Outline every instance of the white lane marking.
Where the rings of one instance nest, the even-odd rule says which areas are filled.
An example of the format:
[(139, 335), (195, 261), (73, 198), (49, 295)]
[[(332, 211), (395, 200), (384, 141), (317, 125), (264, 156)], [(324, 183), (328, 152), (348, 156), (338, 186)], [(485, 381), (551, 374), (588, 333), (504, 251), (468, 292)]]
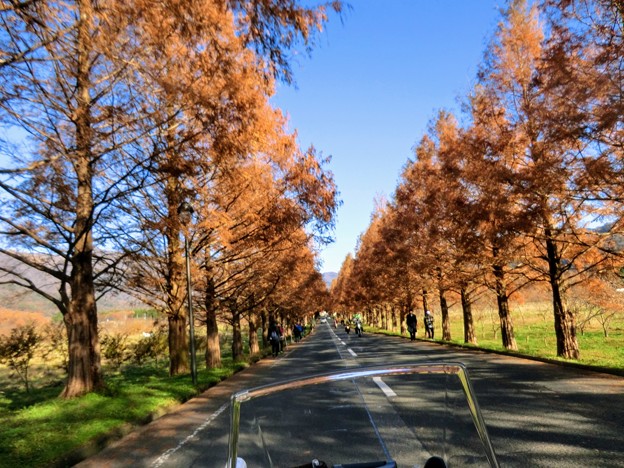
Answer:
[(229, 403), (225, 403), (206, 419), (201, 425), (197, 427), (193, 433), (184, 439), (174, 448), (172, 448), (163, 453), (152, 465), (154, 467), (160, 467), (170, 456), (176, 452), (197, 435), (201, 431), (207, 427), (210, 423), (224, 411), (229, 407)]
[(397, 396), (395, 392), (380, 378), (382, 377), (373, 377), (373, 380), (379, 387), (387, 397), (393, 397)]
[(347, 349), (349, 352), (353, 357), (357, 357), (357, 355), (352, 349), (348, 348)]

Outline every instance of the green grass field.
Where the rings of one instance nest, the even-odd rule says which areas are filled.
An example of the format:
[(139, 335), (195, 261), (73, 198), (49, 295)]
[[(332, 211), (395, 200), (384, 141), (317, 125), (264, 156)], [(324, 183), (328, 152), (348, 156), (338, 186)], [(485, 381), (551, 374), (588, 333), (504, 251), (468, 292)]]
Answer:
[[(226, 358), (221, 368), (212, 370), (200, 369), (198, 373), (198, 386), (194, 387), (188, 375), (169, 377), (166, 366), (125, 366), (120, 373), (106, 375), (106, 390), (70, 400), (64, 400), (57, 398), (63, 388), (61, 383), (40, 388), (35, 381), (35, 390), (28, 394), (13, 385), (0, 394), (0, 467), (31, 467), (70, 466), (80, 460), (83, 453), (88, 453), (108, 440), (116, 438), (145, 423), (176, 405), (187, 400), (246, 366), (246, 363), (234, 363)], [(6, 374), (5, 368), (0, 373)]]
[[(531, 356), (553, 359), (558, 359), (553, 317), (548, 302), (517, 307), (511, 312), (514, 325), (514, 333), (518, 347), (518, 353)], [(579, 343), (580, 359), (576, 362), (593, 366), (624, 370), (624, 314), (621, 314), (610, 323), (608, 336), (605, 337), (602, 327), (597, 320), (590, 321), (585, 327), (584, 334), (577, 330), (577, 339)], [(504, 352), (499, 329), (499, 320), (496, 310), (492, 308), (474, 309), (475, 329), (479, 347)], [(450, 310), (452, 343), (464, 344), (464, 335), (462, 313), (460, 307), (454, 307)], [(436, 338), (441, 338), (441, 321), (439, 315), (436, 315)], [(421, 325), (418, 337), (424, 337), (424, 330)]]
[[(33, 360), (30, 371), (31, 390), (27, 393), (24, 386), (5, 365), (0, 365), (0, 468), (17, 466), (32, 467), (71, 466), (89, 454), (98, 451), (110, 440), (116, 439), (137, 427), (165, 413), (173, 407), (193, 397), (244, 368), (263, 355), (256, 356), (248, 361), (234, 363), (231, 357), (231, 332), (225, 329), (221, 335), (222, 357), (222, 367), (214, 369), (205, 369), (202, 360), (198, 360), (198, 386), (193, 386), (190, 375), (168, 376), (168, 359), (152, 360), (146, 364), (140, 365), (125, 363), (117, 370), (104, 359), (105, 389), (79, 398), (64, 400), (58, 398), (63, 388), (64, 374), (59, 365), (60, 357), (45, 360), (39, 357)], [(248, 345), (245, 341), (244, 348), (248, 351)]]
[[(554, 322), (550, 312), (548, 302), (518, 307), (511, 313), (514, 324), (514, 333), (518, 349), (515, 354), (582, 364), (608, 370), (613, 369), (619, 374), (624, 373), (624, 313), (618, 315), (610, 322), (607, 336), (598, 320), (591, 321), (585, 326), (583, 334), (577, 329), (577, 339), (579, 343), (580, 359), (575, 361), (558, 358)], [(489, 350), (506, 353), (500, 334), (499, 320), (496, 310), (490, 307), (479, 308), (475, 307), (473, 313), (476, 334), (478, 343), (476, 347)], [(464, 346), (475, 347), (464, 343), (464, 331), (461, 307), (455, 306), (450, 309), (451, 331), (451, 339), (449, 343)], [(442, 334), (440, 312), (434, 310), (435, 322), (435, 341), (441, 341)], [(425, 340), (425, 333), (421, 317), (419, 317), (417, 338)], [(390, 332), (373, 327), (365, 327), (370, 331), (392, 335), (401, 335), (397, 332)]]

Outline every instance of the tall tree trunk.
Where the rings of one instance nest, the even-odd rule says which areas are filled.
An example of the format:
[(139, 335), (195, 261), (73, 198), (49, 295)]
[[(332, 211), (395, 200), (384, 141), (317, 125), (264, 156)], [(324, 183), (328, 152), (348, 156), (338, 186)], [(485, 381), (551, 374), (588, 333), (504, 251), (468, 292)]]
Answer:
[(266, 310), (267, 309), (262, 309), (260, 316), (261, 320), (262, 336), (262, 344), (263, 348), (268, 346), (269, 345), (268, 334), (268, 314)]
[(76, 223), (79, 230), (82, 225), (86, 231), (79, 235), (72, 261), (71, 284), (71, 296), (68, 309), (64, 317), (64, 321), (67, 331), (69, 355), (67, 382), (61, 396), (67, 398), (78, 396), (98, 388), (103, 384), (101, 369), (100, 347), (99, 343), (97, 311), (93, 278), (92, 259), (92, 239), (89, 220), (80, 215), (81, 220)]
[(205, 297), (206, 319), (206, 333), (207, 331), (205, 359), (207, 369), (211, 369), (221, 367), (221, 352), (219, 338), (218, 324), (216, 314), (216, 307), (215, 286), (209, 257), (206, 264), (206, 286)]
[(561, 264), (558, 252), (550, 230), (546, 229), (545, 233), (546, 237), (546, 243), (549, 271), (549, 280), (552, 292), (553, 301), (554, 321), (557, 343), (557, 356), (568, 359), (578, 359), (580, 355), (578, 343), (576, 335), (576, 327), (574, 314), (567, 308), (561, 286)]
[(428, 301), (428, 292), (425, 288), (424, 290), (423, 288), (422, 293), (423, 315), (423, 317), (425, 316), (427, 311), (429, 310)]
[(185, 314), (168, 314), (168, 329), (169, 333), (168, 338), (170, 365), (169, 375), (178, 375), (190, 372), (188, 346), (187, 323)]
[(238, 361), (242, 360), (244, 356), (243, 349), (242, 341), (241, 324), (240, 315), (237, 311), (233, 311), (232, 332), (232, 355), (234, 361)]
[(249, 320), (249, 339), (250, 355), (254, 355), (259, 353), (260, 351), (258, 336), (256, 323), (255, 321), (255, 317), (252, 316)]
[(407, 327), (405, 323), (405, 319), (410, 307), (410, 301), (409, 303), (407, 299), (406, 301), (401, 309), (401, 314), (399, 319), (400, 321), (400, 332), (402, 335), (407, 333)]
[(90, 81), (91, 32), (93, 28), (93, 13), (91, 2), (87, 0), (80, 0), (78, 4), (79, 13), (77, 40), (77, 58), (75, 126), (76, 149), (73, 162), (77, 183), (76, 214), (74, 233), (76, 242), (71, 260), (72, 268), (70, 281), (71, 295), (64, 321), (67, 331), (69, 352), (68, 379), (61, 396), (67, 398), (78, 396), (96, 389), (102, 385), (101, 363), (93, 271), (93, 242), (92, 233), (94, 208), (92, 186), (93, 173), (91, 148), (92, 144)]
[[(185, 304), (186, 292), (185, 259), (184, 259), (179, 236), (180, 231), (178, 224), (167, 229), (168, 253), (167, 301), (168, 329), (169, 337), (168, 342), (169, 346), (170, 376), (188, 373), (190, 369), (189, 362), (187, 326), (187, 308)], [(169, 196), (169, 213), (176, 213), (179, 205), (177, 196)], [(174, 186), (170, 190), (175, 194), (177, 185), (175, 181), (170, 180), (170, 184)]]
[[(505, 280), (505, 274), (503, 268), (500, 264), (495, 263), (493, 266), (493, 273), (495, 280), (495, 290), (497, 299), (498, 311), (500, 322), (502, 341), (503, 346), (509, 350), (516, 350), (518, 349), (514, 334), (513, 322), (510, 314), (507, 290)], [(494, 250), (494, 257), (498, 253)]]
[(427, 290), (423, 288), (422, 291), (422, 296), (423, 314), (423, 318), (421, 323), (423, 324), (423, 330), (425, 330), (424, 321), (425, 315), (426, 317), (426, 313), (429, 309), (428, 300), (428, 292)]
[(469, 292), (467, 291), (466, 287), (462, 287), (460, 291), (464, 322), (464, 342), (472, 344), (477, 345), (477, 339), (475, 334), (473, 317), (472, 314), (472, 304)]
[[(165, 226), (167, 245), (167, 272), (166, 283), (167, 293), (166, 302), (169, 330), (169, 342), (170, 376), (188, 373), (190, 369), (189, 360), (189, 345), (187, 331), (187, 324), (188, 310), (185, 303), (187, 299), (187, 283), (185, 250), (180, 240), (182, 229), (182, 223), (178, 211), (183, 199), (182, 189), (179, 174), (165, 169), (164, 175), (166, 182), (164, 190), (167, 203), (167, 216)], [(168, 161), (166, 167), (176, 167), (176, 153), (171, 149), (167, 154)]]
[(451, 336), (450, 321), (448, 304), (445, 296), (446, 292), (443, 288), (439, 288), (439, 296), (441, 312), (442, 320), (442, 339), (445, 341), (451, 341)]
[(68, 378), (61, 397), (68, 398), (79, 396), (94, 390), (102, 385), (101, 366), (99, 342), (97, 331), (97, 317), (94, 296), (84, 289), (80, 280), (72, 282), (78, 289), (78, 293), (72, 296), (67, 313), (63, 317), (67, 332), (69, 356), (68, 363)]
[(219, 368), (222, 364), (221, 359), (221, 353), (218, 328), (218, 323), (216, 317), (216, 310), (212, 310), (207, 312), (206, 322), (207, 338), (205, 357), (205, 360), (207, 369)]

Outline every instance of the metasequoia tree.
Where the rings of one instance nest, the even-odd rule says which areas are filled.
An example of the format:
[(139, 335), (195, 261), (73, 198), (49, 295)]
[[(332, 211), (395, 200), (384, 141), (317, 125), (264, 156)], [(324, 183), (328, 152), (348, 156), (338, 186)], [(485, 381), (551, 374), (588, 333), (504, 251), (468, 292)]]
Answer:
[[(11, 132), (3, 134), (3, 152), (14, 159), (2, 172), (1, 187), (3, 191), (2, 231), (10, 240), (11, 250), (5, 241), (2, 250), (26, 265), (50, 275), (57, 284), (57, 294), (32, 281), (21, 271), (4, 269), (10, 281), (31, 289), (54, 302), (63, 315), (68, 332), (70, 354), (69, 377), (63, 395), (69, 397), (88, 392), (102, 384), (97, 327), (96, 280), (108, 280), (121, 256), (106, 260), (98, 254), (111, 246), (115, 217), (109, 209), (110, 203), (132, 191), (147, 178), (130, 176), (122, 171), (142, 169), (148, 175), (153, 156), (173, 153), (177, 144), (195, 136), (197, 126), (186, 127), (188, 120), (178, 121), (180, 108), (187, 108), (174, 101), (181, 89), (173, 79), (176, 66), (186, 67), (185, 58), (212, 55), (213, 60), (228, 66), (218, 41), (205, 48), (200, 39), (208, 31), (219, 32), (225, 16), (236, 29), (234, 36), (244, 48), (252, 48), (259, 52), (253, 63), (263, 76), (280, 75), (290, 79), (287, 50), (301, 42), (309, 47), (311, 36), (326, 21), (326, 7), (306, 8), (285, 0), (228, 1), (215, 6), (214, 2), (126, 2), (84, 0), (61, 2), (41, 0), (2, 6), (0, 61), (2, 86), (0, 105), (2, 121)], [(207, 101), (194, 97), (192, 109), (200, 122)], [(169, 241), (175, 239), (176, 221), (169, 222)], [(156, 96), (149, 91), (154, 83), (167, 94)], [(333, 2), (330, 7), (340, 11), (340, 2)], [(219, 119), (227, 127), (232, 119)], [(189, 87), (187, 97), (199, 88)], [(179, 252), (173, 262), (179, 269)], [(177, 193), (173, 179), (169, 190)], [(153, 146), (144, 143), (148, 134)]]
[(380, 255), (375, 261), (380, 262), (385, 258), (383, 265), (387, 271), (386, 275), (392, 278), (395, 285), (392, 301), (401, 305), (400, 319), (402, 331), (406, 330), (404, 323), (405, 316), (410, 309), (417, 307), (417, 298), (421, 298), (424, 309), (427, 296), (423, 293), (430, 287), (430, 265), (426, 262), (431, 259), (428, 238), (421, 235), (426, 229), (427, 221), (420, 217), (422, 204), (410, 203), (417, 201), (414, 197), (422, 188), (421, 184), (412, 185), (407, 181), (413, 170), (413, 165), (404, 171), (401, 182), (397, 188), (393, 199), (388, 208), (384, 223), (381, 228), (382, 236), (382, 246), (385, 246), (386, 254), (379, 249)]
[[(576, 180), (582, 194), (590, 203), (597, 205), (605, 223), (600, 229), (601, 239), (598, 244), (600, 254), (613, 253), (621, 254), (619, 238), (622, 228), (622, 215), (624, 160), (624, 76), (621, 71), (624, 58), (624, 6), (621, 1), (605, 0), (549, 0), (544, 2), (553, 33), (550, 39), (550, 48), (561, 55), (574, 53), (575, 61), (553, 61), (553, 74), (569, 76), (572, 69), (574, 80), (561, 79), (561, 93), (579, 100), (589, 91), (588, 105), (582, 119), (576, 122), (584, 144), (581, 148), (580, 153), (585, 170), (578, 175)], [(599, 265), (598, 273), (591, 271), (589, 286), (584, 286), (585, 291), (592, 290), (590, 301), (603, 299), (605, 290), (619, 287), (618, 271), (621, 267), (621, 260), (613, 261), (604, 254), (592, 260)], [(605, 266), (604, 257), (609, 261)]]
[[(32, 290), (53, 302), (62, 313), (69, 341), (69, 358), (68, 379), (62, 395), (69, 398), (92, 390), (102, 385), (96, 303), (97, 295), (110, 286), (119, 256), (105, 258), (102, 254), (109, 245), (110, 238), (103, 227), (111, 218), (110, 206), (113, 201), (124, 194), (127, 188), (121, 181), (127, 173), (108, 179), (107, 174), (111, 167), (116, 167), (141, 130), (139, 124), (145, 115), (135, 94), (129, 91), (137, 82), (136, 63), (141, 61), (143, 51), (129, 38), (128, 26), (135, 18), (123, 11), (123, 5), (115, 1), (95, 4), (88, 0), (63, 2), (41, 1), (5, 4), (0, 11), (2, 17), (0, 56), (0, 119), (4, 125), (1, 150), (10, 162), (1, 172), (2, 206), (0, 219), (3, 238), (0, 250), (26, 265), (50, 276), (55, 290), (49, 288), (50, 280), (35, 282), (25, 269), (4, 269), (7, 280)], [(118, 58), (127, 55), (135, 56), (132, 62)], [(138, 162), (134, 169), (144, 164), (146, 160)]]
[(439, 294), (442, 306), (444, 338), (450, 340), (450, 330), (445, 295), (446, 289), (454, 286), (463, 292), (467, 328), (466, 341), (475, 342), (468, 292), (473, 282), (467, 280), (474, 274), (472, 255), (475, 246), (471, 244), (471, 225), (465, 221), (471, 218), (470, 206), (466, 201), (459, 182), (459, 161), (453, 162), (453, 157), (458, 158), (458, 151), (453, 152), (454, 144), (457, 139), (457, 128), (449, 114), (442, 112), (438, 120), (416, 148), (416, 160), (407, 164), (392, 202), (383, 216), (373, 219), (368, 231), (361, 238), (352, 273), (353, 286), (352, 295), (359, 288), (363, 291), (362, 295), (375, 302), (382, 300), (402, 305), (401, 323), (408, 308), (413, 307), (417, 297), (422, 297), (423, 309), (428, 309), (428, 289), (435, 285), (439, 288)]
[(349, 306), (350, 300), (350, 288), (349, 281), (352, 275), (353, 263), (354, 259), (351, 253), (348, 253), (342, 263), (337, 276), (332, 283), (330, 290), (330, 305), (331, 309), (341, 314), (345, 312)]
[(575, 179), (581, 169), (577, 155), (581, 146), (578, 122), (582, 117), (586, 96), (578, 92), (573, 101), (561, 91), (563, 82), (575, 79), (573, 68), (567, 67), (567, 76), (558, 72), (561, 65), (553, 66), (555, 62), (571, 63), (576, 59), (573, 54), (544, 49), (544, 36), (535, 5), (528, 7), (524, 1), (513, 1), (510, 6), (491, 46), (480, 74), (480, 82), (505, 110), (509, 127), (516, 142), (514, 156), (517, 169), (514, 174), (514, 190), (518, 193), (521, 206), (535, 220), (533, 226), (523, 233), (532, 239), (534, 250), (528, 250), (523, 262), (548, 283), (551, 287), (558, 356), (577, 359), (579, 354), (574, 317), (566, 307), (565, 292), (570, 276), (577, 276), (580, 271), (571, 269), (577, 258), (595, 246), (579, 240), (586, 231), (583, 221), (590, 217), (593, 207), (581, 197)]
[(506, 117), (505, 109), (500, 106), (498, 101), (490, 96), (486, 88), (477, 86), (469, 98), (469, 107), (472, 125), (465, 130), (460, 141), (460, 150), (466, 161), (463, 173), (464, 184), (474, 195), (472, 224), (479, 247), (480, 257), (479, 262), (488, 268), (489, 274), (482, 275), (486, 285), (496, 296), (503, 347), (512, 350), (517, 349), (509, 303), (509, 298), (531, 280), (526, 269), (520, 268), (518, 258), (527, 239), (520, 234), (530, 230), (534, 220), (521, 206), (515, 184), (515, 171), (519, 170), (516, 155), (518, 150), (512, 129)]
[(451, 280), (452, 262), (449, 238), (445, 235), (449, 228), (445, 205), (445, 184), (440, 175), (437, 154), (438, 149), (435, 140), (432, 136), (433, 128), (428, 134), (423, 136), (414, 149), (415, 158), (406, 165), (395, 193), (395, 201), (397, 214), (396, 223), (404, 240), (410, 248), (406, 254), (414, 268), (426, 284), (434, 285), (438, 290), (441, 311), (443, 339), (450, 340), (451, 336), (446, 295), (453, 285)]
[[(274, 304), (273, 293), (288, 277), (286, 271), (293, 268), (292, 259), (297, 257), (293, 254), (307, 248), (317, 234), (322, 242), (332, 222), (337, 203), (337, 193), (331, 173), (325, 172), (313, 148), (304, 153), (299, 152), (291, 137), (276, 133), (272, 151), (251, 159), (237, 170), (228, 170), (228, 189), (214, 192), (210, 200), (212, 209), (218, 208), (221, 215), (220, 224), (213, 224), (214, 232), (212, 241), (208, 242), (211, 252), (211, 271), (219, 273), (219, 279), (205, 277), (207, 284), (214, 283), (214, 294), (220, 298), (231, 297), (229, 304), (243, 304), (249, 323), (254, 325), (258, 311), (269, 298)], [(230, 307), (228, 321), (236, 320), (242, 310)]]
[[(235, 359), (243, 358), (241, 318), (248, 324), (250, 354), (259, 353), (258, 327), (262, 327), (265, 334), (268, 320), (274, 320), (289, 330), (294, 322), (304, 317), (306, 311), (312, 311), (321, 304), (318, 299), (323, 297), (318, 295), (315, 300), (302, 292), (307, 290), (309, 295), (313, 290), (318, 292), (318, 282), (320, 275), (314, 269), (313, 256), (305, 242), (308, 237), (302, 230), (298, 234), (294, 234), (290, 240), (282, 239), (280, 247), (274, 246), (269, 255), (251, 260), (250, 264), (236, 265), (239, 270), (239, 274), (229, 279), (222, 289), (224, 294), (219, 296), (219, 302), (226, 307), (221, 307), (221, 320), (231, 325), (234, 335), (232, 345), (232, 352)], [(268, 316), (263, 318), (263, 312), (268, 312)]]
[[(153, 114), (162, 116), (137, 143), (137, 147), (125, 163), (131, 165), (145, 153), (152, 154), (150, 167), (136, 176), (132, 184), (141, 187), (122, 200), (117, 209), (127, 214), (118, 230), (126, 251), (134, 252), (125, 288), (167, 316), (171, 376), (187, 372), (189, 367), (187, 348), (187, 296), (184, 251), (180, 236), (194, 237), (199, 223), (186, 219), (186, 224), (180, 219), (179, 208), (195, 191), (193, 186), (200, 176), (203, 184), (213, 186), (219, 165), (235, 164), (244, 154), (241, 146), (247, 143), (253, 151), (252, 143), (257, 137), (259, 108), (263, 109), (266, 92), (263, 75), (254, 71), (255, 56), (243, 47), (236, 35), (232, 20), (218, 5), (198, 3), (192, 20), (181, 18), (160, 24), (167, 16), (186, 15), (188, 10), (166, 10), (172, 5), (164, 4), (144, 11), (139, 3), (133, 5), (143, 13), (136, 27), (146, 39), (145, 45), (154, 51), (152, 61), (143, 63), (143, 78), (155, 93), (146, 97), (144, 106), (155, 110)], [(192, 253), (198, 252), (191, 238)]]
[[(440, 199), (441, 211), (436, 215), (445, 228), (443, 235), (448, 250), (447, 255), (450, 261), (451, 267), (446, 273), (447, 279), (460, 294), (464, 321), (464, 342), (477, 344), (472, 311), (472, 303), (481, 292), (481, 287), (483, 250), (476, 227), (478, 222), (476, 215), (477, 211), (478, 193), (466, 177), (468, 164), (466, 151), (463, 144), (463, 138), (454, 116), (442, 111), (430, 133), (437, 144), (438, 173), (443, 187), (433, 195)], [(436, 233), (436, 238), (440, 240), (440, 233)]]
[[(273, 296), (278, 287), (288, 278), (288, 271), (294, 268), (292, 262), (298, 249), (306, 246), (310, 238), (302, 232), (304, 220), (301, 215), (305, 212), (297, 201), (287, 197), (265, 164), (255, 164), (255, 170), (247, 173), (247, 181), (235, 185), (243, 191), (229, 205), (230, 224), (223, 223), (216, 227), (214, 239), (211, 243), (212, 256), (210, 260), (213, 276), (204, 279), (214, 284), (214, 294), (225, 307), (221, 307), (222, 320), (230, 323), (237, 332), (240, 328), (240, 318), (244, 315), (252, 330), (255, 326), (258, 313), (267, 301), (275, 302)], [(236, 356), (241, 356), (240, 336), (235, 334), (233, 346)], [(326, 206), (330, 211), (333, 206)]]
[(374, 256), (369, 259), (369, 263), (379, 269), (380, 285), (384, 294), (382, 302), (399, 308), (399, 320), (402, 333), (406, 330), (404, 319), (409, 310), (415, 306), (414, 302), (423, 283), (422, 264), (422, 250), (423, 244), (417, 234), (418, 230), (418, 224), (412, 224), (409, 219), (402, 217), (395, 203), (390, 202), (379, 223), (379, 237), (374, 246)]
[[(131, 240), (134, 245), (151, 245), (151, 256), (138, 255), (135, 259), (142, 267), (137, 266), (130, 285), (135, 291), (140, 288), (158, 301), (169, 320), (170, 372), (176, 374), (187, 371), (186, 334), (187, 317), (185, 280), (180, 242), (181, 224), (176, 211), (186, 197), (196, 205), (196, 220), (186, 233), (192, 235), (192, 253), (204, 263), (202, 275), (212, 274), (215, 270), (212, 263), (214, 239), (238, 223), (237, 232), (249, 231), (240, 235), (245, 239), (259, 230), (258, 226), (234, 219), (227, 212), (234, 201), (246, 200), (238, 195), (228, 201), (218, 197), (220, 191), (227, 191), (233, 174), (245, 169), (246, 160), (255, 159), (270, 170), (282, 171), (281, 179), (291, 178), (284, 189), (293, 197), (300, 197), (297, 210), (313, 214), (297, 222), (319, 221), (313, 226), (321, 235), (331, 222), (335, 193), (330, 175), (325, 173), (314, 151), (299, 154), (292, 137), (284, 134), (284, 119), (268, 105), (268, 98), (273, 92), (273, 74), (287, 73), (282, 48), (291, 46), (297, 38), (307, 41), (312, 30), (325, 20), (324, 8), (308, 11), (288, 2), (232, 2), (227, 10), (217, 5), (198, 3), (198, 11), (192, 18), (169, 23), (157, 33), (167, 38), (165, 43), (157, 43), (164, 58), (177, 57), (176, 63), (158, 74), (155, 81), (161, 89), (157, 105), (169, 118), (166, 124), (150, 136), (150, 146), (167, 149), (148, 173), (149, 188), (131, 203), (138, 208), (128, 213), (137, 219), (139, 237)], [(218, 293), (218, 284), (206, 277), (206, 295), (199, 305), (210, 311), (215, 307), (211, 297)], [(216, 353), (216, 323), (211, 315), (207, 315), (210, 356)], [(188, 9), (174, 9), (172, 15), (188, 16)], [(149, 16), (167, 15), (157, 9), (149, 11)], [(269, 56), (255, 55), (249, 48), (254, 48)], [(156, 280), (144, 282), (143, 276), (152, 276)], [(244, 16), (253, 10), (253, 18)], [(305, 197), (322, 197), (310, 201)], [(276, 18), (264, 18), (265, 13)]]
[(372, 322), (372, 317), (368, 317), (374, 308), (382, 308), (392, 320), (386, 320), (386, 329), (395, 329), (401, 322), (401, 317), (409, 306), (406, 298), (410, 283), (403, 265), (394, 261), (393, 246), (385, 241), (383, 232), (389, 220), (389, 212), (386, 207), (378, 206), (371, 219), (371, 223), (366, 231), (360, 237), (353, 266), (351, 281), (351, 312), (365, 312), (367, 316), (367, 322)]
[(331, 289), (332, 306), (347, 316), (354, 313), (362, 313), (367, 323), (388, 329), (394, 329), (401, 326), (403, 318), (411, 304), (414, 294), (414, 279), (410, 276), (405, 255), (405, 245), (400, 238), (391, 205), (379, 200), (371, 219), (371, 223), (368, 228), (358, 239), (355, 258), (347, 257)]
[(414, 304), (415, 299), (424, 290), (423, 285), (427, 283), (434, 252), (429, 251), (429, 238), (423, 235), (429, 220), (424, 216), (426, 184), (421, 177), (425, 174), (415, 175), (417, 165), (410, 163), (406, 167), (392, 202), (383, 207), (378, 207), (366, 232), (360, 237), (355, 259), (344, 264), (331, 295), (349, 310), (356, 310), (360, 308), (373, 309), (377, 308), (385, 311), (385, 326), (389, 329), (402, 324), (405, 314)]
[[(281, 276), (273, 292), (270, 296), (269, 301), (263, 308), (273, 316), (266, 319), (273, 318), (284, 325), (288, 334), (296, 323), (307, 323), (315, 313), (326, 308), (328, 295), (322, 276), (315, 268), (315, 257), (313, 252), (306, 243), (302, 244), (298, 242), (291, 249), (283, 250), (275, 260), (275, 270)], [(302, 231), (298, 238), (303, 241), (306, 237)], [(250, 327), (250, 340), (252, 340), (251, 329)], [(267, 327), (266, 322), (262, 326)]]
[[(291, 76), (286, 51), (300, 39), (309, 45), (313, 29), (319, 29), (326, 20), (326, 5), (313, 9), (305, 8), (288, 1), (259, 0), (250, 2), (230, 2), (236, 21), (237, 31), (243, 45), (256, 51), (256, 68), (264, 78), (266, 100), (255, 108), (254, 121), (258, 123), (249, 141), (232, 139), (236, 144), (235, 149), (218, 146), (215, 152), (218, 156), (231, 155), (243, 162), (251, 156), (253, 164), (268, 175), (268, 192), (254, 190), (251, 198), (237, 196), (224, 203), (217, 195), (221, 186), (217, 183), (194, 186), (201, 204), (213, 213), (224, 213), (236, 205), (235, 211), (248, 213), (242, 217), (228, 213), (226, 218), (231, 221), (221, 223), (208, 220), (201, 223), (196, 250), (205, 249), (203, 269), (206, 287), (204, 300), (209, 340), (206, 357), (207, 363), (215, 363), (218, 350), (216, 315), (211, 315), (208, 306), (215, 307), (214, 297), (221, 297), (223, 290), (233, 291), (231, 272), (235, 271), (238, 287), (249, 282), (260, 270), (260, 259), (265, 259), (283, 249), (284, 239), (291, 237), (296, 230), (306, 227), (319, 242), (327, 242), (337, 204), (337, 194), (332, 175), (322, 167), (329, 159), (319, 158), (313, 148), (303, 153), (296, 147), (293, 136), (284, 134), (284, 121), (279, 112), (269, 109), (268, 98), (273, 92), (272, 76), (278, 76), (290, 82)], [(280, 276), (268, 279), (264, 276), (266, 285), (261, 292), (252, 291), (244, 302), (246, 311), (250, 314), (265, 302)], [(239, 297), (228, 302), (233, 320), (239, 317), (241, 301)], [(240, 164), (222, 165), (221, 174), (232, 175)], [(217, 281), (212, 276), (219, 268), (215, 263), (228, 267), (220, 270), (230, 272)], [(200, 174), (213, 173), (214, 165), (201, 163)], [(236, 122), (243, 129), (248, 128), (249, 121), (243, 118)], [(333, 2), (329, 7), (340, 12), (341, 2)], [(213, 194), (206, 196), (206, 187)], [(254, 318), (250, 315), (250, 323), (254, 324)], [(235, 352), (240, 346), (235, 342)]]
[[(191, 236), (191, 253), (195, 267), (193, 275), (198, 280), (196, 311), (201, 312), (207, 328), (208, 343), (205, 362), (210, 366), (218, 365), (220, 351), (218, 343), (217, 310), (221, 310), (221, 318), (233, 326), (235, 340), (233, 346), (235, 357), (241, 357), (240, 319), (245, 316), (252, 327), (255, 323), (254, 314), (275, 289), (283, 274), (275, 264), (277, 258), (299, 245), (306, 245), (309, 240), (308, 236), (302, 237), (297, 233), (309, 223), (314, 223), (316, 231), (322, 233), (331, 222), (336, 205), (336, 190), (330, 174), (325, 173), (312, 151), (297, 155), (291, 136), (281, 134), (281, 127), (277, 124), (270, 133), (265, 128), (261, 146), (253, 143), (256, 134), (252, 132), (248, 147), (261, 153), (263, 157), (250, 157), (226, 164), (210, 165), (205, 159), (197, 164), (204, 171), (203, 175), (192, 179), (196, 217), (188, 232)], [(171, 313), (167, 292), (171, 283), (171, 255), (163, 251), (171, 242), (158, 242), (162, 227), (151, 222), (154, 231), (149, 231), (150, 220), (146, 218), (143, 231), (147, 235), (142, 243), (150, 248), (151, 256), (135, 256), (130, 286), (135, 292), (142, 291), (145, 299)], [(151, 189), (144, 199), (152, 202), (157, 198)], [(266, 117), (274, 115), (267, 110), (257, 114)], [(163, 216), (163, 219), (177, 220), (177, 216)], [(249, 125), (244, 128), (259, 129)]]
[(396, 305), (405, 307), (405, 301), (400, 299), (404, 297), (405, 286), (409, 284), (403, 270), (397, 272), (393, 258), (392, 246), (384, 238), (384, 231), (388, 225), (391, 214), (385, 201), (377, 199), (375, 210), (371, 216), (371, 222), (366, 231), (359, 236), (357, 244), (355, 258), (349, 253), (345, 258), (337, 277), (331, 285), (329, 302), (331, 309), (339, 313), (342, 317), (347, 318), (358, 312), (365, 312), (368, 323), (382, 327), (381, 321), (373, 317), (380, 311), (393, 311)]
[(443, 110), (430, 126), (428, 132), (416, 148), (416, 159), (404, 176), (404, 187), (398, 191), (397, 200), (401, 202), (405, 220), (417, 212), (418, 216), (414, 223), (419, 224), (420, 242), (423, 246), (420, 253), (422, 274), (426, 280), (425, 284), (437, 284), (441, 304), (444, 339), (450, 339), (445, 291), (454, 289), (461, 295), (465, 329), (465, 342), (476, 343), (471, 307), (472, 297), (478, 287), (479, 265), (479, 247), (475, 240), (474, 221), (474, 194), (464, 179), (465, 161), (460, 142), (460, 132), (454, 117)]
[(579, 328), (583, 334), (586, 327), (592, 322), (598, 322), (602, 327), (605, 339), (609, 336), (609, 328), (612, 321), (617, 317), (622, 315), (623, 298), (620, 290), (622, 285), (622, 279), (617, 271), (610, 269), (603, 269), (588, 280), (570, 289), (571, 303), (579, 323)]
[[(546, 281), (551, 288), (558, 355), (568, 358), (578, 357), (574, 315), (566, 307), (565, 290), (607, 268), (619, 249), (617, 233), (621, 231), (622, 175), (622, 59), (622, 3), (610, 0), (547, 0), (541, 4), (550, 22), (547, 29), (542, 29), (537, 2), (511, 0), (487, 52), (478, 76), (478, 83), (468, 102), (470, 126), (459, 130), (442, 114), (416, 148), (416, 160), (407, 164), (392, 205), (394, 219), (386, 229), (387, 252), (406, 268), (410, 263), (418, 270), (422, 287), (437, 279), (440, 291), (456, 287), (466, 310), (471, 308), (467, 286), (485, 284), (496, 293), (504, 347), (516, 348), (509, 308), (509, 296), (530, 281)], [(346, 280), (358, 278), (350, 272), (337, 283), (344, 293)], [(593, 228), (599, 220), (608, 223), (599, 230)], [(446, 310), (444, 296), (440, 294), (441, 310)]]

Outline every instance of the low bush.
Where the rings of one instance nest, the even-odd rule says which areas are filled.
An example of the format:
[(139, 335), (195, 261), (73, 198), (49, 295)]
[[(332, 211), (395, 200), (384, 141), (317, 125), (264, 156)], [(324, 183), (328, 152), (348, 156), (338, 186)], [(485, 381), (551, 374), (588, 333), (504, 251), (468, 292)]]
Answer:
[(37, 333), (34, 324), (27, 324), (13, 329), (9, 337), (0, 338), (0, 363), (5, 363), (19, 378), (24, 385), (27, 392), (30, 392), (29, 370), (31, 362), (35, 354), (35, 350), (39, 347), (42, 341), (42, 336)]

